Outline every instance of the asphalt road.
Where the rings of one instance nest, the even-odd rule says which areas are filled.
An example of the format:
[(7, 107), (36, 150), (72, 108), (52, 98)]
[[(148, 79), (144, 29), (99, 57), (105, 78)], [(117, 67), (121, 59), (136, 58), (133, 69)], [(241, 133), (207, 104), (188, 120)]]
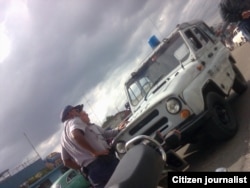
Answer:
[(232, 94), (229, 101), (235, 113), (237, 120), (239, 124), (239, 129), (236, 135), (230, 140), (225, 142), (219, 143), (212, 143), (191, 145), (187, 145), (178, 152), (181, 155), (189, 162), (190, 166), (186, 171), (213, 171), (219, 167), (226, 167), (230, 171), (250, 171), (250, 43), (247, 43), (242, 46), (235, 49), (232, 53), (237, 61), (237, 66), (242, 72), (248, 83), (248, 90), (243, 94), (239, 96), (233, 93)]

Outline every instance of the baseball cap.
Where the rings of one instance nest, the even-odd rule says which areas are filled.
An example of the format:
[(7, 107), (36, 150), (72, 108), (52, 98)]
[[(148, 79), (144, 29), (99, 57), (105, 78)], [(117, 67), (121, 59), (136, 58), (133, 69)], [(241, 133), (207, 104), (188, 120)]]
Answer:
[(81, 105), (73, 106), (69, 105), (65, 106), (60, 115), (61, 122), (64, 122), (65, 121), (68, 114), (72, 109), (79, 109), (77, 110), (82, 111), (84, 105), (83, 104), (79, 104)]

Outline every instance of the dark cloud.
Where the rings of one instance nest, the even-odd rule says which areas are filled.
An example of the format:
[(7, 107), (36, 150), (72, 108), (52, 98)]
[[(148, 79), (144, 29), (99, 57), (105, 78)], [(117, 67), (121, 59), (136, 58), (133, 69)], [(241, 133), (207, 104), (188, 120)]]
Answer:
[[(13, 11), (6, 17), (9, 6), (5, 1), (0, 1), (0, 21), (5, 20), (5, 25), (12, 43), (11, 54), (0, 66), (1, 99), (0, 124), (1, 132), (0, 141), (1, 163), (0, 172), (8, 168), (12, 168), (19, 162), (27, 157), (30, 153), (34, 153), (22, 133), (26, 132), (39, 152), (43, 154), (51, 152), (59, 142), (59, 138), (61, 127), (59, 117), (61, 109), (67, 104), (86, 103), (85, 99), (90, 101), (95, 108), (95, 101), (111, 101), (107, 106), (97, 106), (97, 111), (105, 110), (101, 115), (110, 115), (123, 106), (126, 99), (119, 97), (121, 92), (118, 88), (122, 88), (125, 71), (130, 72), (135, 66), (139, 57), (143, 56), (151, 50), (147, 43), (148, 37), (157, 32), (167, 34), (180, 22), (196, 18), (208, 20), (217, 13), (217, 5), (212, 1), (201, 0), (157, 1), (108, 1), (78, 0), (74, 1), (62, 0), (44, 1), (30, 0), (17, 13)], [(44, 146), (44, 142), (51, 142), (51, 145)], [(84, 107), (91, 109), (88, 103)], [(158, 21), (163, 17), (163, 21)]]

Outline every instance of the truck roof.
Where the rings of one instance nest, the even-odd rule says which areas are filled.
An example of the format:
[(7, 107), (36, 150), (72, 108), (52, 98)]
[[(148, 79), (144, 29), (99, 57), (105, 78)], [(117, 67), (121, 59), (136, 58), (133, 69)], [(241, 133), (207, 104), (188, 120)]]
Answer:
[(161, 40), (159, 45), (155, 48), (152, 51), (152, 52), (143, 59), (140, 64), (139, 67), (135, 68), (133, 72), (131, 73), (129, 77), (125, 83), (126, 86), (131, 80), (132, 79), (136, 76), (138, 72), (142, 71), (147, 64), (150, 63), (151, 58), (152, 58), (157, 51), (159, 51), (164, 43), (165, 42), (169, 40), (175, 36), (179, 31), (191, 26), (196, 25), (200, 25), (198, 24), (205, 23), (201, 20), (193, 20), (189, 22), (184, 22), (180, 24), (177, 24), (174, 30), (165, 38)]

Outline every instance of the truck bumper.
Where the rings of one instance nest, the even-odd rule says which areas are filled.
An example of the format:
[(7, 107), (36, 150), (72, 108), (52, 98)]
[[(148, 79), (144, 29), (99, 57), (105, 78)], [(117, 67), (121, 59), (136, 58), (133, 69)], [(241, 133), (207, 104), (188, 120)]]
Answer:
[[(211, 117), (211, 113), (208, 111), (206, 111), (201, 114), (197, 116), (197, 115), (192, 116), (190, 117), (177, 127), (175, 130), (179, 132), (181, 136), (180, 141), (180, 145), (184, 145), (190, 142), (190, 141), (196, 134), (197, 133), (202, 130)], [(166, 138), (166, 143), (171, 143), (171, 141), (167, 139), (170, 139), (171, 138)], [(173, 147), (172, 149), (174, 149)]]

